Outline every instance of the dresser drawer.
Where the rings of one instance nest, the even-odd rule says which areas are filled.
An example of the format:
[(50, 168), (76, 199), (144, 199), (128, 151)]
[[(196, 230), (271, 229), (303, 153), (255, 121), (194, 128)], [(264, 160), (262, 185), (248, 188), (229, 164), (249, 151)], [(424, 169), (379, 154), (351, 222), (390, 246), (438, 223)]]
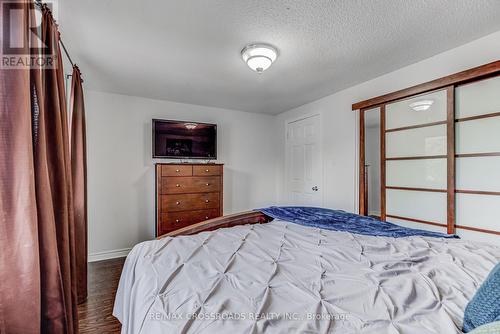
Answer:
[(174, 230), (178, 229), (210, 219), (215, 218), (220, 216), (219, 209), (207, 209), (209, 210), (204, 210), (184, 211), (178, 212), (162, 213), (160, 218), (161, 230), (165, 233)]
[(161, 168), (161, 176), (192, 176), (193, 174), (193, 167), (190, 165), (162, 165)]
[(220, 165), (194, 165), (193, 168), (193, 175), (198, 176), (202, 176), (207, 175), (211, 176), (218, 175), (222, 175), (222, 166)]
[(193, 193), (219, 192), (221, 189), (221, 176), (208, 176), (204, 177), (198, 176), (199, 177), (162, 177), (162, 187), (161, 189), (163, 194)]
[(173, 211), (182, 211), (191, 210), (219, 208), (220, 203), (220, 193), (216, 193), (184, 194), (161, 195), (161, 209), (162, 213)]

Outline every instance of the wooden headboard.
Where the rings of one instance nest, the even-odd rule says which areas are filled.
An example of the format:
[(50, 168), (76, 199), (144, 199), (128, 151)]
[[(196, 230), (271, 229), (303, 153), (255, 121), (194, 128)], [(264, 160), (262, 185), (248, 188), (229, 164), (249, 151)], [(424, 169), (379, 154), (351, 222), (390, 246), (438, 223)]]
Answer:
[(220, 228), (229, 227), (240, 225), (253, 224), (262, 224), (273, 220), (274, 219), (258, 211), (246, 211), (248, 212), (239, 213), (220, 217), (208, 220), (192, 225), (170, 232), (159, 237), (156, 239), (159, 239), (170, 236), (171, 237), (182, 235), (190, 235), (205, 231), (215, 230)]

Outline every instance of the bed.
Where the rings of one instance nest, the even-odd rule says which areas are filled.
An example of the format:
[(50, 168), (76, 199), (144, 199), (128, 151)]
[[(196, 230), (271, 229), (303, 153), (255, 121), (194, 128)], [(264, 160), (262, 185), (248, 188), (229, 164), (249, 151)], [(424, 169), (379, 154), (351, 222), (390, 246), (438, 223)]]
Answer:
[(500, 260), (500, 247), (436, 235), (432, 236), (409, 233), (405, 236), (371, 235), (363, 232), (339, 229), (330, 230), (317, 223), (310, 226), (289, 220), (273, 219), (259, 211), (204, 222), (172, 233), (164, 238), (137, 244), (127, 257), (118, 289), (113, 314), (122, 322), (122, 333), (345, 333), (461, 333), (463, 317), (465, 307), (489, 272)]

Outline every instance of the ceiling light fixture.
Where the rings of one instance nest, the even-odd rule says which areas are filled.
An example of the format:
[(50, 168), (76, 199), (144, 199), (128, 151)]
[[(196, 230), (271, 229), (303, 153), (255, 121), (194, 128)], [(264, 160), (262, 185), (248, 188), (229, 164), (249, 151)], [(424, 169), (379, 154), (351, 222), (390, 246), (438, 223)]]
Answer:
[(243, 61), (253, 70), (260, 74), (261, 73), (270, 67), (277, 57), (278, 53), (276, 48), (268, 44), (251, 44), (246, 46), (242, 49), (241, 54)]
[(198, 125), (199, 124), (193, 123), (185, 123), (184, 126), (189, 130), (194, 130)]
[(427, 110), (433, 105), (434, 101), (432, 100), (422, 100), (410, 104), (409, 107), (415, 111), (425, 111)]

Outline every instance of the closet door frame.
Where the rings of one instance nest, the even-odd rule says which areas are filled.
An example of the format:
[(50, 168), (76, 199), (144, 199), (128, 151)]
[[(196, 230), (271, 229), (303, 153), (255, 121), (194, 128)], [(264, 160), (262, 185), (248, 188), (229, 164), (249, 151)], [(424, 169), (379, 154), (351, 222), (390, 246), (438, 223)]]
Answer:
[(455, 155), (456, 145), (455, 122), (455, 86), (449, 86), (446, 88), (447, 96), (447, 234), (454, 234), (456, 229), (455, 219), (456, 217), (456, 198), (455, 194), (456, 172), (456, 162)]
[[(456, 227), (466, 229), (495, 234), (500, 232), (461, 226), (456, 226), (456, 193), (484, 194), (486, 192), (456, 189), (456, 158), (470, 156), (500, 156), (500, 152), (481, 153), (464, 155), (456, 154), (456, 131), (455, 127), (456, 123), (475, 119), (500, 116), (500, 112), (489, 114), (457, 119), (455, 113), (455, 87), (462, 85), (498, 76), (500, 75), (500, 60), (497, 61), (405, 89), (353, 104), (351, 109), (360, 111), (359, 128), (359, 215), (367, 215), (367, 204), (365, 198), (365, 142), (364, 116), (367, 110), (380, 107), (380, 139), (381, 173), (380, 177), (381, 185), (381, 220), (387, 219), (386, 205), (386, 188), (396, 188), (386, 186), (386, 133), (394, 130), (386, 130), (385, 105), (435, 91), (446, 90), (446, 121), (417, 125), (404, 128), (409, 129), (442, 124), (446, 124), (446, 144), (447, 150), (446, 154), (438, 158), (446, 158), (447, 170), (446, 174), (447, 180), (447, 188), (438, 190), (434, 189), (401, 188), (398, 190), (419, 190), (445, 192), (447, 200), (447, 218), (446, 225), (433, 222), (398, 217), (415, 222), (446, 227), (448, 234), (454, 234)], [(400, 157), (399, 160), (410, 159), (426, 159), (437, 158), (438, 156), (422, 157)], [(500, 194), (495, 192), (495, 196)]]

